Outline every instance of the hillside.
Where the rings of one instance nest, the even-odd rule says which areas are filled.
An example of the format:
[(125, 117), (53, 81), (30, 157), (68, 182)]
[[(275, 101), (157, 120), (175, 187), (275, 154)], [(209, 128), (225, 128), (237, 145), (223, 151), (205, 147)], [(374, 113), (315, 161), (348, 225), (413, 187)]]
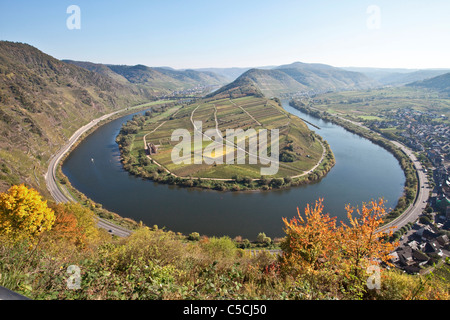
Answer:
[(421, 81), (417, 81), (409, 84), (406, 86), (412, 87), (416, 87), (428, 89), (436, 91), (450, 96), (450, 73), (448, 73), (432, 78)]
[(46, 193), (44, 178), (48, 160), (77, 129), (94, 118), (121, 108), (153, 99), (151, 92), (134, 87), (124, 82), (99, 72), (93, 72), (81, 67), (58, 60), (27, 44), (0, 41), (0, 148), (0, 190), (3, 190), (12, 183), (25, 182)]
[[(239, 77), (232, 83), (215, 92), (216, 95), (226, 96), (228, 94), (241, 94), (249, 88), (252, 95), (257, 94), (259, 90), (265, 97), (287, 97), (298, 94), (315, 93), (334, 91), (366, 89), (374, 87), (378, 84), (375, 81), (360, 73), (345, 70), (322, 64), (310, 64), (298, 62), (288, 65), (279, 66), (272, 69), (252, 69), (246, 72)], [(246, 86), (243, 89), (242, 85)]]
[(337, 91), (348, 90), (365, 89), (370, 88), (376, 85), (374, 81), (361, 73), (349, 71), (323, 64), (294, 62), (295, 63), (278, 67), (277, 69), (285, 73), (301, 84), (314, 91)]
[(262, 70), (253, 69), (248, 71), (234, 81), (213, 92), (206, 97), (213, 97), (217, 99), (229, 98), (232, 99), (247, 96), (263, 97), (264, 95), (258, 87), (247, 75), (253, 72), (258, 72)]
[[(136, 116), (123, 126), (117, 139), (125, 169), (133, 174), (159, 182), (182, 185), (192, 187), (222, 190), (243, 190), (285, 188), (318, 180), (330, 171), (334, 164), (334, 157), (327, 143), (311, 131), (301, 119), (286, 113), (276, 100), (248, 96), (241, 98), (231, 99), (199, 100), (194, 104), (183, 106), (175, 106), (159, 116)], [(242, 137), (234, 137), (234, 130), (242, 130), (248, 132), (249, 146), (252, 139), (261, 138), (260, 130), (268, 130), (277, 129), (279, 133), (279, 150), (268, 159), (261, 150), (257, 151), (245, 147), (242, 161), (231, 166), (228, 158), (234, 158), (235, 154), (244, 151), (241, 147)], [(206, 139), (203, 148), (183, 154), (183, 161), (174, 161), (174, 151), (179, 147), (170, 143), (175, 128), (188, 130), (190, 140), (195, 140), (193, 127), (195, 122), (201, 123), (201, 131)], [(197, 163), (191, 158), (199, 152), (203, 153), (203, 163)], [(208, 139), (217, 139), (215, 144), (208, 143)], [(154, 143), (155, 148), (150, 149), (150, 143)], [(211, 137), (211, 129), (215, 133)], [(271, 160), (269, 164), (264, 160)]]
[(153, 68), (142, 65), (129, 66), (125, 65), (112, 65), (96, 64), (88, 62), (65, 60), (67, 62), (110, 77), (115, 80), (125, 84), (131, 84), (138, 88), (144, 89), (149, 91), (156, 95), (164, 95), (169, 94), (173, 91), (186, 90), (204, 86), (221, 86), (229, 82), (225, 77), (216, 74), (212, 72), (203, 72), (192, 70), (177, 70), (169, 68), (159, 67)]
[(349, 67), (343, 69), (351, 71), (359, 72), (364, 74), (370, 78), (376, 81), (382, 86), (401, 86), (406, 84), (431, 78), (444, 74), (449, 72), (450, 70), (446, 69), (410, 69), (388, 68), (367, 68)]

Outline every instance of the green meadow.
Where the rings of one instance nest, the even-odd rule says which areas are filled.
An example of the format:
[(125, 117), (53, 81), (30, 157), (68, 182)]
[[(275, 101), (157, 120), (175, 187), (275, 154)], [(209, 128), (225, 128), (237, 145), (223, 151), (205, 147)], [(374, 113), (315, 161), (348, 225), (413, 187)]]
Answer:
[[(124, 126), (126, 128), (135, 127), (126, 144), (125, 153), (129, 154), (131, 158), (126, 157), (125, 162), (135, 172), (154, 177), (159, 174), (168, 174), (181, 179), (193, 179), (234, 181), (244, 177), (251, 180), (261, 180), (261, 169), (274, 166), (275, 159), (271, 158), (271, 129), (279, 130), (279, 152), (277, 173), (264, 178), (287, 178), (304, 176), (320, 162), (325, 149), (323, 142), (299, 118), (288, 113), (275, 100), (250, 96), (236, 99), (202, 100), (186, 105), (174, 105), (140, 118), (136, 117)], [(267, 149), (267, 157), (250, 149), (250, 141), (258, 141), (264, 129), (267, 130), (267, 145), (262, 144), (258, 149)], [(186, 152), (182, 152), (184, 163), (175, 163), (172, 154), (175, 147), (182, 142), (186, 142)], [(249, 135), (234, 139), (227, 137), (227, 130), (241, 129)], [(189, 133), (189, 141), (175, 139), (172, 135), (179, 128)], [(159, 148), (156, 154), (149, 154), (146, 145), (151, 142)], [(204, 157), (202, 163), (194, 162), (196, 155)], [(260, 156), (273, 161), (262, 163)], [(217, 137), (222, 137), (222, 143), (214, 142)], [(201, 128), (194, 129), (194, 124), (201, 124)], [(241, 161), (237, 164), (238, 154), (241, 153)], [(250, 157), (256, 158), (257, 163), (251, 162)], [(215, 132), (215, 137), (210, 134)]]

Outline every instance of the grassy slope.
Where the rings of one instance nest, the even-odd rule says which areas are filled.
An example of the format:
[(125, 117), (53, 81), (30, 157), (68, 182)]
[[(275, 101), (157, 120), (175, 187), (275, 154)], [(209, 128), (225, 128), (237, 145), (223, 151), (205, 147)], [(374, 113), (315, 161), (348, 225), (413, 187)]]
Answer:
[[(139, 150), (143, 149), (142, 136), (147, 135), (147, 142), (151, 141), (161, 146), (158, 154), (152, 156), (156, 161), (172, 172), (179, 176), (224, 179), (230, 179), (236, 175), (257, 178), (261, 176), (260, 170), (261, 164), (255, 165), (248, 164), (248, 155), (245, 160), (247, 164), (239, 165), (198, 165), (194, 164), (188, 165), (183, 164), (179, 165), (172, 164), (171, 153), (174, 143), (170, 143), (172, 131), (181, 128), (187, 129), (192, 133), (191, 114), (195, 109), (193, 121), (202, 121), (204, 131), (215, 128), (215, 119), (214, 114), (216, 109), (220, 132), (225, 135), (227, 129), (253, 129), (257, 132), (261, 129), (280, 129), (280, 147), (281, 151), (287, 144), (286, 138), (293, 141), (293, 152), (296, 156), (296, 161), (288, 163), (281, 163), (280, 169), (276, 177), (282, 177), (298, 175), (314, 166), (319, 160), (322, 154), (322, 148), (319, 142), (313, 139), (307, 126), (299, 119), (288, 114), (274, 101), (261, 98), (245, 97), (232, 100), (224, 99), (196, 104), (180, 109), (175, 116), (170, 115), (165, 119), (158, 121), (151, 119), (135, 137), (135, 141), (133, 145), (134, 155), (138, 156)], [(207, 141), (202, 144), (203, 149), (211, 143)], [(167, 121), (161, 126), (162, 121)], [(157, 130), (152, 132), (159, 126)]]
[(316, 96), (310, 99), (314, 103), (314, 107), (332, 114), (348, 115), (364, 117), (376, 117), (380, 112), (405, 108), (410, 108), (420, 111), (432, 111), (450, 116), (450, 101), (437, 92), (425, 89), (408, 87), (404, 87), (396, 87), (373, 90), (355, 91), (350, 91), (324, 94)]
[(0, 190), (4, 190), (12, 183), (24, 182), (47, 194), (44, 177), (49, 159), (77, 129), (91, 120), (104, 114), (151, 99), (150, 95), (145, 94), (133, 87), (117, 81), (109, 77), (58, 60), (29, 45), (2, 41), (0, 47), (0, 164), (3, 169), (0, 173)]

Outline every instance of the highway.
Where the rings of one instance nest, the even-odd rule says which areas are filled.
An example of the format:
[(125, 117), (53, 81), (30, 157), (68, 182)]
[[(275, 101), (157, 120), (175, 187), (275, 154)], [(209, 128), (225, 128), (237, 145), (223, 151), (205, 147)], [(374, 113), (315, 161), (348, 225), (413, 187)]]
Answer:
[[(415, 200), (404, 212), (404, 213), (394, 220), (386, 224), (378, 230), (381, 232), (387, 232), (390, 230), (396, 231), (410, 222), (414, 223), (415, 221), (421, 214), (425, 208), (429, 199), (430, 190), (426, 173), (424, 172), (421, 164), (411, 150), (399, 142), (392, 140), (388, 140), (401, 149), (412, 161), (416, 170), (418, 181), (418, 193)], [(342, 117), (336, 116), (338, 119), (344, 120), (367, 130), (372, 131), (360, 123), (346, 119)], [(379, 133), (375, 132), (377, 135), (381, 136)]]
[[(45, 178), (47, 188), (54, 199), (58, 203), (65, 203), (75, 201), (68, 191), (64, 187), (59, 185), (57, 181), (56, 173), (59, 163), (66, 153), (67, 153), (83, 134), (90, 130), (100, 122), (107, 119), (112, 116), (126, 110), (124, 109), (103, 116), (93, 120), (89, 123), (79, 129), (74, 133), (66, 144), (51, 158)], [(130, 236), (131, 231), (113, 224), (106, 220), (99, 218), (98, 226), (107, 230), (110, 234), (122, 237)]]
[[(427, 176), (420, 163), (416, 158), (413, 152), (405, 146), (400, 143), (395, 141), (390, 141), (398, 147), (413, 161), (418, 177), (418, 194), (413, 204), (399, 217), (393, 221), (383, 226), (379, 231), (386, 231), (392, 227), (394, 231), (411, 222), (414, 222), (421, 214), (425, 208), (428, 202), (430, 189), (429, 190)], [(75, 201), (68, 191), (57, 183), (56, 171), (59, 163), (64, 156), (85, 132), (89, 131), (100, 122), (127, 109), (123, 109), (103, 116), (94, 120), (77, 130), (68, 141), (50, 160), (48, 170), (45, 176), (47, 187), (52, 196), (57, 203), (61, 203)], [(99, 218), (98, 226), (107, 230), (111, 234), (123, 237), (130, 235), (131, 231), (113, 224), (103, 219)], [(371, 130), (359, 123), (340, 117), (338, 118), (345, 120), (369, 130)]]
[(415, 200), (411, 206), (399, 217), (393, 221), (383, 226), (382, 230), (386, 230), (392, 227), (394, 231), (399, 228), (409, 223), (409, 222), (414, 223), (419, 217), (425, 208), (427, 204), (429, 197), (430, 187), (429, 189), (427, 174), (423, 170), (421, 163), (417, 159), (412, 151), (400, 143), (395, 141), (390, 141), (402, 150), (413, 162), (417, 173), (418, 181), (418, 193)]

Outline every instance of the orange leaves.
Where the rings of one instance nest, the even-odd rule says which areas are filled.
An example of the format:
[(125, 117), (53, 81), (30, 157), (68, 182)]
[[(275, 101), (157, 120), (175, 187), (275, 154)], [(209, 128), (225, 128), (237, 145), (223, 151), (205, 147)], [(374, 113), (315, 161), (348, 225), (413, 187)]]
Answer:
[[(368, 204), (363, 204), (361, 210), (356, 209), (358, 216), (352, 217), (355, 209), (348, 206), (346, 208), (350, 225), (342, 224), (342, 240), (347, 245), (343, 249), (343, 253), (348, 263), (352, 265), (353, 270), (359, 267), (364, 269), (369, 263), (376, 264), (383, 262), (388, 262), (390, 253), (395, 250), (395, 244), (385, 241), (385, 233), (378, 231), (383, 223), (383, 217), (386, 213), (384, 206), (384, 200), (378, 202), (372, 201)], [(364, 265), (360, 266), (361, 262)]]
[(303, 218), (298, 209), (298, 216), (293, 218), (289, 223), (284, 217), (285, 231), (287, 235), (286, 239), (282, 245), (282, 248), (286, 259), (290, 260), (292, 264), (312, 270), (319, 268), (324, 262), (332, 260), (335, 251), (337, 246), (336, 227), (335, 218), (331, 218), (328, 214), (322, 215), (323, 206), (321, 198), (312, 209), (308, 204), (305, 210), (305, 218)]
[(79, 226), (76, 216), (70, 212), (67, 211), (65, 205), (61, 204), (57, 204), (51, 206), (55, 213), (55, 223), (50, 233), (48, 233), (48, 237), (55, 240), (60, 241), (68, 242), (79, 245), (85, 243), (85, 237), (83, 233), (83, 229)]
[(290, 270), (298, 273), (327, 271), (347, 277), (351, 273), (352, 277), (360, 278), (369, 264), (377, 264), (388, 261), (389, 255), (395, 248), (393, 244), (386, 241), (383, 233), (377, 231), (383, 222), (382, 218), (386, 214), (382, 199), (378, 202), (371, 201), (368, 205), (364, 204), (361, 209), (355, 209), (347, 205), (348, 224), (342, 223), (337, 227), (335, 218), (331, 218), (328, 214), (323, 214), (323, 200), (319, 199), (313, 208), (308, 205), (303, 218), (298, 209), (298, 215), (289, 221), (284, 219), (286, 238), (282, 244), (284, 265)]

